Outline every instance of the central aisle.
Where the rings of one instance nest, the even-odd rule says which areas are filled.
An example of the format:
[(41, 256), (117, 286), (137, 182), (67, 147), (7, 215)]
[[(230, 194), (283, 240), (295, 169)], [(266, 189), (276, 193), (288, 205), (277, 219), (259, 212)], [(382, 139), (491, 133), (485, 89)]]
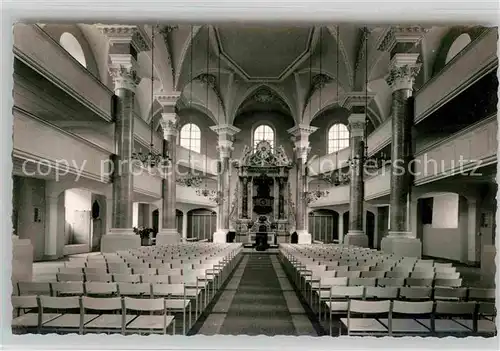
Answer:
[(271, 259), (270, 254), (251, 253), (249, 257), (239, 285), (222, 326), (219, 332), (221, 334), (237, 334), (256, 335), (260, 334), (269, 335), (295, 335), (296, 333), (292, 320), (291, 314), (289, 310)]

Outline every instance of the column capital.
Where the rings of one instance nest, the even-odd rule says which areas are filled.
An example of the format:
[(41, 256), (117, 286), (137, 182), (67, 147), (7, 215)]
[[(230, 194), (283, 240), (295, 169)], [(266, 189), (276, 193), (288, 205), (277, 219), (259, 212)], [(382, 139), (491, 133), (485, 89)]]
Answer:
[(115, 89), (126, 89), (134, 92), (141, 79), (138, 74), (137, 65), (137, 61), (129, 54), (109, 54), (110, 58), (109, 73), (113, 80)]
[(230, 158), (231, 157), (231, 153), (233, 150), (233, 143), (231, 140), (225, 139), (221, 140), (219, 139), (218, 143), (217, 150), (219, 153), (220, 160), (222, 161), (226, 158)]
[(355, 137), (364, 136), (364, 133), (366, 121), (366, 114), (351, 114), (348, 118), (349, 128), (351, 137)]
[(164, 110), (166, 110), (170, 108), (175, 108), (176, 105), (182, 93), (177, 91), (173, 91), (168, 93), (162, 92), (155, 94), (154, 95), (155, 100), (162, 106)]
[(308, 140), (309, 135), (315, 132), (315, 131), (319, 128), (304, 124), (299, 124), (287, 130), (288, 133), (295, 137), (296, 141), (303, 139)]
[(123, 50), (126, 50), (128, 44), (137, 52), (149, 51), (151, 47), (151, 41), (143, 29), (136, 25), (125, 25), (115, 24), (111, 25), (99, 24), (95, 26), (109, 39), (109, 44), (112, 46), (118, 47), (122, 46)]
[[(345, 95), (344, 100), (342, 103), (342, 107), (346, 108), (346, 109), (351, 111), (361, 107), (362, 108), (369, 104), (376, 94), (371, 92), (361, 91), (356, 92), (349, 92)], [(355, 112), (357, 111), (352, 111)]]
[(231, 141), (231, 145), (232, 144), (233, 136), (241, 131), (240, 129), (230, 124), (221, 124), (210, 127), (211, 130), (218, 134), (219, 138), (219, 144), (221, 140), (224, 140)]
[(176, 113), (162, 113), (160, 123), (162, 127), (164, 135), (164, 138), (167, 139), (171, 136), (177, 136), (179, 125), (180, 120)]
[(391, 26), (386, 30), (385, 34), (381, 39), (377, 48), (380, 51), (386, 51), (392, 53), (398, 44), (407, 44), (414, 45), (418, 43), (423, 37), (428, 30), (428, 29), (422, 26), (414, 25), (416, 26)]
[(301, 163), (304, 164), (307, 162), (307, 159), (311, 149), (307, 140), (307, 142), (301, 141), (296, 141), (295, 143), (294, 150), (296, 154), (296, 158), (301, 160)]
[(420, 71), (421, 64), (417, 63), (418, 58), (419, 54), (407, 53), (409, 54), (395, 54), (390, 63), (389, 70), (389, 74), (385, 77), (386, 81), (393, 91), (404, 89), (412, 89), (414, 80)]

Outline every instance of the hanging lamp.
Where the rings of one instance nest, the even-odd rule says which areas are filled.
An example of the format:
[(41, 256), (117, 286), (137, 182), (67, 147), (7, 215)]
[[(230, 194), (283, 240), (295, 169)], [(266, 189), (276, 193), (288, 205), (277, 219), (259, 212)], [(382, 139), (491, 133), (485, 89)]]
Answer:
[[(213, 201), (218, 204), (222, 202), (224, 198), (222, 192), (214, 189), (207, 189), (207, 177), (206, 175), (204, 189), (197, 189), (196, 194), (203, 197), (207, 198), (211, 201)], [(209, 28), (207, 25), (207, 38), (206, 67), (206, 71), (207, 77), (209, 74), (209, 50), (210, 46), (209, 37), (210, 35)], [(208, 139), (205, 139), (205, 169), (207, 169), (208, 161), (207, 151), (208, 149)], [(206, 106), (208, 106), (209, 100), (209, 85), (207, 80), (206, 89)], [(218, 80), (220, 83), (220, 54), (218, 60)], [(221, 120), (219, 118), (220, 111), (219, 104), (217, 104), (217, 120)]]
[[(321, 190), (318, 182), (317, 189), (313, 191), (304, 191), (304, 197), (307, 204), (319, 200), (320, 198), (328, 196), (329, 192), (328, 190)], [(319, 76), (322, 77), (322, 34), (324, 28), (320, 27), (320, 46), (319, 55), (320, 59), (319, 63), (320, 67), (320, 71)], [(321, 109), (321, 99), (323, 84), (319, 84), (319, 108)], [(310, 83), (312, 88), (312, 61), (310, 56)], [(318, 174), (321, 174), (320, 167), (321, 169), (321, 157), (318, 157)], [(311, 103), (309, 103), (309, 107), (311, 110)], [(318, 177), (318, 180), (322, 178)], [(307, 171), (307, 166), (305, 170)], [(307, 178), (307, 173), (305, 175)], [(312, 99), (312, 93), (311, 96)]]
[(367, 116), (368, 112), (368, 46), (368, 37), (369, 31), (367, 27), (364, 27), (363, 31), (365, 36), (364, 45), (365, 43), (365, 110), (365, 126), (363, 138), (364, 145), (363, 154), (359, 156), (357, 154), (353, 159), (349, 158), (347, 163), (352, 166), (356, 163), (360, 162), (365, 170), (370, 171), (377, 170), (383, 166), (387, 159), (385, 153), (381, 153), (377, 156), (371, 157), (368, 156), (368, 146), (367, 139), (368, 133), (367, 129), (369, 120)]
[(176, 179), (177, 183), (178, 183), (182, 186), (187, 187), (197, 188), (201, 186), (202, 181), (201, 177), (192, 173), (191, 155), (192, 151), (191, 146), (192, 128), (191, 117), (193, 95), (192, 91), (193, 83), (193, 26), (191, 26), (191, 35), (190, 58), (190, 86), (189, 109), (188, 121), (190, 144), (188, 150), (188, 164), (189, 172), (185, 175)]
[(154, 115), (153, 109), (154, 99), (154, 51), (155, 47), (154, 43), (155, 39), (155, 30), (157, 26), (152, 26), (151, 47), (151, 95), (150, 128), (150, 141), (149, 150), (147, 153), (143, 153), (141, 148), (138, 153), (134, 151), (132, 154), (132, 159), (140, 162), (144, 168), (167, 167), (170, 165), (171, 160), (168, 154), (164, 155), (155, 152), (153, 140), (154, 136), (154, 123), (153, 119)]

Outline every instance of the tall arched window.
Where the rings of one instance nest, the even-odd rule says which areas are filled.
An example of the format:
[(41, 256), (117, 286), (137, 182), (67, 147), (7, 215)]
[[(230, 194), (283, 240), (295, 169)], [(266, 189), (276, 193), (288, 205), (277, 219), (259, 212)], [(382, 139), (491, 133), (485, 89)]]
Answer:
[(181, 146), (196, 152), (200, 153), (201, 149), (201, 133), (200, 129), (197, 125), (190, 123), (184, 125), (181, 129), (180, 134), (180, 144)]
[(328, 154), (336, 152), (349, 146), (349, 132), (347, 128), (344, 124), (339, 123), (332, 125), (328, 132)]
[(260, 141), (267, 141), (272, 146), (270, 147), (274, 147), (274, 132), (272, 128), (268, 125), (259, 125), (254, 131), (253, 140), (254, 138), (254, 149)]
[(80, 44), (76, 38), (71, 34), (66, 32), (61, 35), (59, 40), (62, 47), (75, 59), (83, 66), (87, 68), (85, 56), (82, 48)]

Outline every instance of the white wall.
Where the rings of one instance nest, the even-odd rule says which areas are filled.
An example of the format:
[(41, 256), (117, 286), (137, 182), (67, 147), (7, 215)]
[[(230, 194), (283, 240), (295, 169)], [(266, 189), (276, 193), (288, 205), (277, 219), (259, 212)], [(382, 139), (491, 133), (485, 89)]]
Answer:
[(432, 227), (442, 229), (453, 229), (458, 227), (459, 203), (459, 194), (449, 193), (436, 196), (433, 199)]
[[(71, 242), (70, 236), (74, 235), (72, 224), (74, 220), (74, 215), (75, 211), (91, 211), (92, 202), (92, 194), (90, 191), (83, 189), (70, 189), (65, 191), (65, 207), (66, 229), (66, 243)], [(89, 240), (85, 237), (85, 241)], [(78, 240), (83, 239), (79, 238)]]

